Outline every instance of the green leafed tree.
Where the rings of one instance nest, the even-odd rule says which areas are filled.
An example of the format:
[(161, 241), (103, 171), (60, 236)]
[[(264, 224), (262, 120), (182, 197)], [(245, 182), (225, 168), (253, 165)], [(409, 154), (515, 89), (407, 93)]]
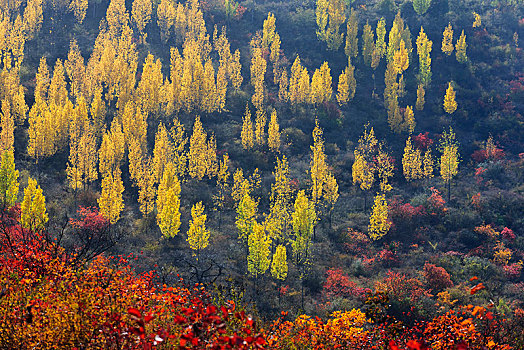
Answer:
[(0, 169), (0, 200), (3, 208), (11, 207), (16, 202), (19, 189), (19, 185), (18, 180), (19, 172), (15, 169), (14, 156), (12, 151), (4, 151), (1, 158)]
[(429, 8), (431, 4), (431, 0), (413, 0), (413, 7), (415, 11), (416, 11), (418, 15), (424, 15), (427, 11)]

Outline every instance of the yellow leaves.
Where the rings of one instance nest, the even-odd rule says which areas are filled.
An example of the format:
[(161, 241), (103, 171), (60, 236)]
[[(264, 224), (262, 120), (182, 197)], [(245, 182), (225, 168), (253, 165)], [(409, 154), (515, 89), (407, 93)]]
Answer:
[(344, 71), (339, 75), (337, 93), (336, 97), (339, 105), (342, 106), (346, 104), (347, 104), (350, 99), (350, 72), (349, 67), (346, 67)]
[(424, 177), (428, 179), (433, 177), (434, 165), (434, 160), (431, 154), (431, 149), (428, 147), (427, 151), (424, 153), (423, 164), (423, 171)]
[(71, 129), (69, 161), (67, 167), (67, 174), (69, 182), (69, 187), (75, 191), (98, 178), (98, 174), (96, 170), (96, 166), (98, 153), (96, 151), (96, 141), (93, 127), (88, 120), (82, 120), (82, 116), (77, 116), (77, 120), (72, 122), (73, 126)]
[(164, 80), (162, 73), (162, 64), (158, 58), (155, 62), (154, 55), (148, 54), (146, 58), (143, 66), (141, 78), (137, 90), (137, 97), (142, 110), (147, 114), (155, 114), (159, 113), (161, 100), (160, 89)]
[(375, 45), (374, 38), (374, 34), (373, 30), (371, 26), (367, 21), (363, 29), (362, 40), (363, 38), (362, 50), (362, 54), (364, 61), (367, 66), (371, 66), (373, 56), (373, 52), (376, 50)]
[(161, 39), (164, 44), (167, 42), (171, 35), (173, 26), (174, 26), (176, 17), (176, 13), (175, 2), (168, 0), (161, 0), (157, 8), (157, 24), (160, 29), (160, 33)]
[(0, 135), (0, 152), (9, 151), (14, 152), (14, 119), (11, 112), (10, 104), (8, 100), (3, 100), (1, 103), (0, 124), (1, 128)]
[(154, 210), (155, 196), (156, 192), (154, 187), (156, 180), (156, 178), (151, 159), (146, 159), (148, 160), (143, 160), (140, 168), (139, 179), (136, 180), (139, 190), (138, 195), (139, 193), (138, 201), (140, 205), (140, 210), (143, 215), (148, 215)]
[(256, 111), (255, 126), (255, 132), (254, 134), (255, 138), (255, 142), (259, 147), (263, 145), (265, 142), (264, 133), (267, 120), (266, 113), (264, 109), (257, 109)]
[(262, 49), (259, 45), (260, 38), (254, 37), (251, 43), (252, 48), (251, 69), (251, 84), (255, 87), (255, 92), (252, 97), (252, 102), (257, 109), (262, 109), (264, 100), (264, 79), (267, 67), (267, 63), (262, 54)]
[(142, 40), (144, 43), (147, 35), (144, 31), (146, 26), (151, 20), (152, 8), (152, 0), (134, 0), (132, 4), (131, 18), (138, 29)]
[(251, 113), (248, 105), (246, 103), (245, 115), (244, 113), (241, 135), (241, 140), (243, 149), (252, 149), (254, 145), (254, 136), (253, 125), (251, 115)]
[(276, 19), (274, 15), (270, 12), (269, 12), (267, 17), (264, 21), (263, 24), (262, 45), (265, 49), (268, 49), (273, 42), (275, 38), (275, 34), (276, 24), (275, 26)]
[(309, 75), (306, 68), (301, 65), (300, 57), (297, 56), (291, 68), (291, 76), (289, 80), (289, 100), (292, 104), (296, 104), (305, 103), (309, 102), (310, 90)]
[(271, 114), (270, 119), (268, 130), (268, 146), (271, 151), (275, 152), (279, 152), (279, 151), (281, 144), (281, 136), (278, 123), (276, 110), (273, 110)]
[(256, 278), (260, 275), (263, 275), (269, 267), (271, 261), (269, 257), (271, 240), (266, 233), (263, 226), (255, 221), (252, 230), (249, 235), (248, 240), (248, 254), (247, 258), (248, 268), (248, 272)]
[[(416, 40), (417, 47), (417, 51), (419, 59), (419, 73), (417, 76), (420, 85), (424, 87), (428, 86), (431, 80), (431, 59), (430, 55), (432, 48), (432, 41), (429, 40), (422, 27)], [(417, 91), (417, 101), (418, 99), (418, 89)]]
[(322, 135), (322, 130), (318, 124), (318, 120), (316, 120), (315, 123), (316, 124), (312, 134), (314, 143), (313, 146), (310, 146), (312, 152), (310, 164), (310, 172), (312, 183), (312, 198), (315, 205), (320, 199), (322, 195), (322, 190), (324, 185), (326, 181), (326, 178), (329, 173), (327, 166), (325, 153), (324, 152), (324, 141)]
[(390, 156), (384, 151), (384, 147), (382, 143), (379, 146), (378, 153), (376, 157), (376, 164), (375, 166), (378, 177), (380, 180), (380, 190), (385, 193), (391, 190), (392, 186), (388, 183), (388, 179), (393, 176), (394, 164)]
[(377, 240), (381, 238), (387, 234), (392, 223), (388, 219), (388, 206), (384, 194), (377, 194), (375, 197), (374, 204), (372, 209), (372, 213), (370, 217), (370, 222), (368, 226), (368, 234), (372, 240)]
[(317, 217), (314, 206), (314, 203), (310, 202), (304, 190), (298, 192), (294, 205), (294, 211), (292, 214), (292, 223), (294, 234), (294, 238), (292, 241), (292, 245), (293, 257), (297, 265), (303, 265), (309, 260), (309, 250), (311, 238), (315, 225), (317, 221)]
[(504, 265), (508, 265), (509, 261), (511, 260), (512, 254), (513, 253), (511, 249), (505, 247), (503, 242), (498, 241), (494, 249), (495, 249), (495, 251), (493, 257), (493, 261), (497, 264)]
[(326, 42), (329, 49), (332, 50), (338, 50), (343, 40), (344, 34), (339, 32), (340, 26), (344, 23), (345, 19), (346, 3), (342, 0), (317, 0), (316, 14), (317, 30), (317, 37), (321, 40)]
[(409, 59), (408, 52), (406, 48), (404, 40), (400, 40), (400, 45), (398, 50), (394, 52), (393, 60), (395, 68), (398, 74), (401, 74), (408, 68), (409, 64)]
[(443, 37), (442, 41), (441, 50), (448, 56), (450, 56), (454, 49), (453, 44), (453, 30), (450, 22), (447, 27), (445, 29), (443, 33)]
[(70, 4), (69, 5), (69, 10), (72, 11), (78, 24), (82, 24), (85, 18), (87, 12), (88, 6), (88, 0), (72, 0)]
[(191, 177), (200, 180), (207, 174), (210, 178), (216, 174), (217, 167), (216, 158), (216, 145), (213, 136), (210, 136), (209, 141), (206, 142), (207, 138), (207, 134), (203, 129), (199, 116), (196, 116), (193, 131), (190, 141), (189, 158), (188, 169)]
[(404, 115), (404, 119), (405, 127), (408, 130), (409, 134), (412, 134), (415, 128), (416, 123), (415, 120), (413, 111), (412, 106), (407, 106), (405, 109)]
[(17, 196), (19, 191), (19, 185), (18, 181), (19, 171), (15, 169), (14, 155), (13, 150), (4, 150), (1, 155), (0, 170), (0, 202), (3, 209), (9, 208), (15, 204), (17, 200)]
[(28, 184), (24, 191), (24, 197), (21, 206), (21, 218), (20, 223), (22, 227), (35, 231), (40, 231), (44, 229), (48, 219), (48, 214), (46, 213), (45, 198), (42, 190), (35, 180), (30, 177), (28, 180)]
[(278, 245), (273, 256), (271, 267), (271, 274), (274, 278), (282, 281), (286, 279), (288, 271), (287, 259), (286, 248), (282, 245)]
[(204, 212), (204, 207), (201, 201), (192, 206), (191, 212), (192, 218), (190, 222), (190, 226), (187, 234), (188, 236), (187, 240), (191, 248), (192, 249), (197, 251), (197, 255), (200, 250), (205, 249), (209, 245), (209, 241), (210, 233), (205, 226), (207, 216)]
[(102, 191), (100, 196), (97, 201), (99, 206), (100, 212), (111, 224), (115, 224), (119, 219), (124, 206), (122, 195), (124, 190), (123, 181), (122, 183), (120, 167), (117, 167), (103, 174), (102, 183)]
[(481, 20), (481, 16), (478, 13), (474, 12), (473, 13), (474, 17), (474, 21), (472, 25), (473, 28), (477, 28), (481, 26), (482, 24)]
[(310, 88), (310, 102), (314, 104), (319, 104), (330, 100), (332, 95), (332, 80), (328, 63), (324, 62), (321, 67), (314, 72)]
[(459, 161), (458, 146), (455, 140), (455, 135), (450, 127), (450, 132), (444, 132), (442, 141), (441, 142), (441, 149), (442, 153), (440, 161), (440, 173), (443, 179), (446, 183), (450, 183), (452, 177), (458, 173), (458, 167)]
[[(358, 54), (358, 17), (357, 12), (353, 9), (351, 9), (349, 17), (347, 23), (347, 31), (345, 49), (346, 56), (349, 58), (356, 58)], [(362, 54), (366, 57), (364, 53)]]
[(176, 170), (173, 163), (167, 163), (163, 175), (158, 188), (158, 193), (156, 202), (157, 206), (157, 222), (163, 235), (167, 237), (173, 237), (177, 235), (180, 225), (180, 195), (181, 189), (180, 182), (176, 175)]
[(456, 44), (456, 57), (457, 61), (461, 63), (465, 63), (468, 59), (466, 53), (467, 44), (466, 43), (466, 36), (464, 32), (464, 30), (462, 30), (462, 32)]
[(257, 207), (258, 203), (252, 199), (249, 193), (245, 192), (239, 203), (236, 211), (237, 213), (237, 217), (235, 223), (239, 231), (239, 239), (244, 242), (247, 240), (253, 229), (253, 226), (256, 221), (257, 211)]
[(452, 85), (451, 86), (451, 82), (449, 82), (448, 85), (444, 99), (444, 104), (443, 102), (444, 109), (446, 112), (450, 114), (454, 112), (457, 108), (457, 103), (455, 100), (455, 92)]
[(423, 84), (419, 84), (417, 88), (417, 98), (415, 108), (420, 111), (422, 111), (424, 107), (425, 101), (425, 90)]
[(407, 139), (402, 160), (403, 168), (403, 172), (406, 179), (408, 181), (419, 179), (423, 177), (423, 163), (421, 153), (419, 149), (415, 149), (411, 144), (411, 136)]

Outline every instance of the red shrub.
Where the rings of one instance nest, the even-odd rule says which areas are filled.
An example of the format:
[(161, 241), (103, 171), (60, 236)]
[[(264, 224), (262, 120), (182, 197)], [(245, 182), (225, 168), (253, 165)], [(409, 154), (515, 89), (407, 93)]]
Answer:
[(449, 287), (453, 287), (453, 283), (451, 280), (449, 273), (447, 273), (445, 269), (441, 267), (437, 267), (436, 265), (425, 262), (423, 274), (426, 280), (428, 285), (432, 290), (439, 291)]
[(515, 279), (519, 277), (521, 273), (522, 269), (522, 263), (514, 263), (512, 264), (503, 266), (504, 275), (508, 278), (511, 279)]
[(331, 299), (334, 297), (341, 297), (345, 298), (354, 297), (358, 297), (362, 296), (364, 292), (364, 288), (359, 288), (355, 282), (350, 280), (347, 274), (343, 273), (342, 269), (329, 269), (327, 272), (327, 277), (326, 281), (323, 286), (323, 292), (322, 290), (323, 297), (327, 300)]
[(501, 235), (502, 235), (504, 239), (512, 241), (515, 240), (516, 237), (513, 231), (513, 230), (510, 229), (506, 227), (503, 227), (505, 228), (501, 231)]
[(430, 189), (432, 193), (428, 198), (427, 203), (429, 213), (434, 216), (439, 216), (444, 214), (447, 212), (447, 208), (445, 206), (446, 202), (445, 201), (438, 190), (433, 187), (430, 188)]
[(424, 134), (420, 133), (419, 134), (419, 135), (413, 137), (413, 139), (415, 146), (419, 149), (424, 151), (429, 148), (433, 144), (434, 140), (430, 138), (429, 137), (429, 132), (425, 132)]

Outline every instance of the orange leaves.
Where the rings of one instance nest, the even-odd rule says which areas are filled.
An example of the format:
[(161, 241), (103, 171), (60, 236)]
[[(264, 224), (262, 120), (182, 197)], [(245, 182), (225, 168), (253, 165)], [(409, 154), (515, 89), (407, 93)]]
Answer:
[(470, 294), (473, 295), (480, 291), (481, 290), (485, 289), (485, 285), (484, 287), (483, 283), (479, 283), (470, 290)]

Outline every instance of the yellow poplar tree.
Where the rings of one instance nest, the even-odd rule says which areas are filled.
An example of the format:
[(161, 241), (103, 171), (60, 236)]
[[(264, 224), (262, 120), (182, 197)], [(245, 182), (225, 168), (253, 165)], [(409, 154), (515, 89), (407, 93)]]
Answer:
[(289, 81), (288, 74), (286, 69), (284, 69), (281, 74), (280, 76), (279, 83), (279, 89), (278, 96), (280, 101), (283, 102), (288, 102), (289, 98)]
[(183, 178), (186, 172), (187, 164), (187, 160), (188, 156), (185, 147), (188, 141), (185, 135), (185, 130), (183, 125), (175, 118), (173, 122), (173, 126), (170, 132), (173, 146), (172, 150), (173, 162), (175, 166), (177, 176), (181, 179)]
[(314, 104), (319, 104), (330, 100), (332, 95), (332, 80), (328, 63), (324, 62), (321, 67), (314, 72), (310, 88), (310, 102)]
[(356, 80), (354, 76), (354, 67), (351, 63), (351, 59), (348, 59), (348, 65), (340, 75), (338, 82), (338, 87), (337, 100), (340, 106), (345, 104), (354, 97), (356, 89)]
[(281, 144), (281, 136), (278, 123), (276, 110), (273, 110), (270, 117), (270, 120), (268, 128), (268, 145), (270, 150), (274, 152), (279, 152), (279, 151)]
[(144, 216), (148, 215), (152, 212), (154, 208), (156, 191), (154, 186), (156, 181), (156, 178), (151, 159), (146, 159), (148, 160), (143, 160), (140, 171), (140, 176), (137, 183), (139, 190), (138, 195), (139, 193), (138, 201), (140, 206), (138, 207)]
[(194, 123), (193, 127), (193, 131), (192, 135), (190, 139), (189, 160), (188, 169), (191, 177), (200, 180), (205, 176), (206, 172), (206, 162), (207, 152), (208, 148), (206, 143), (207, 135), (203, 129), (202, 124), (199, 116), (197, 116)]
[(403, 174), (407, 181), (410, 181), (422, 178), (424, 175), (423, 170), (423, 161), (422, 156), (420, 150), (414, 148), (411, 141), (411, 136), (407, 139), (402, 160), (403, 170)]
[(385, 55), (386, 51), (386, 46), (385, 37), (386, 33), (385, 20), (383, 17), (377, 22), (376, 35), (375, 48), (376, 48), (379, 59)]
[(464, 30), (462, 30), (462, 32), (456, 44), (455, 51), (456, 49), (456, 58), (458, 62), (462, 63), (466, 63), (468, 59), (466, 53), (467, 44), (466, 43), (466, 36), (464, 32)]
[(70, 43), (70, 47), (67, 60), (64, 63), (65, 68), (68, 76), (70, 80), (70, 87), (71, 93), (76, 99), (85, 93), (86, 83), (86, 68), (84, 63), (84, 59), (82, 56), (76, 40), (72, 40)]
[(443, 33), (443, 37), (442, 41), (441, 50), (448, 56), (450, 56), (454, 49), (453, 42), (453, 30), (450, 22), (447, 27), (445, 29)]
[(374, 204), (372, 209), (372, 213), (370, 217), (370, 222), (368, 226), (368, 234), (372, 240), (376, 241), (386, 235), (391, 227), (391, 223), (388, 219), (388, 207), (387, 203), (385, 199), (385, 194), (377, 194), (375, 197)]
[(327, 43), (328, 49), (333, 50), (338, 50), (344, 38), (344, 34), (339, 32), (340, 27), (344, 22), (346, 18), (345, 14), (346, 10), (346, 3), (342, 0), (317, 0), (316, 16), (317, 26), (318, 26), (317, 35), (319, 39)]
[(19, 190), (19, 185), (18, 181), (19, 171), (15, 169), (14, 155), (12, 150), (4, 150), (1, 157), (0, 170), (0, 200), (2, 205), (2, 209), (8, 208), (12, 206), (16, 203)]
[(363, 29), (363, 34), (362, 53), (364, 61), (367, 66), (371, 66), (373, 52), (375, 49), (374, 33), (372, 28), (367, 21)]
[(257, 109), (261, 109), (263, 105), (264, 99), (264, 79), (267, 67), (267, 63), (262, 54), (262, 49), (259, 47), (252, 47), (251, 72), (251, 84), (254, 86), (255, 92), (252, 97), (252, 102)]
[(432, 41), (429, 40), (421, 25), (421, 28), (419, 34), (416, 41), (418, 57), (419, 57), (419, 72), (417, 76), (419, 84), (426, 88), (430, 84), (431, 80), (431, 59), (430, 55), (432, 48)]
[(237, 215), (235, 223), (239, 231), (239, 239), (243, 242), (247, 242), (248, 238), (251, 234), (253, 230), (254, 223), (256, 222), (257, 210), (257, 202), (252, 199), (249, 193), (244, 193), (242, 198), (239, 203), (237, 209)]
[(450, 126), (449, 132), (444, 132), (441, 139), (440, 144), (440, 149), (442, 153), (440, 160), (440, 173), (442, 178), (447, 185), (448, 189), (448, 203), (450, 200), (451, 180), (458, 172), (458, 166), (460, 161), (459, 157), (458, 148), (458, 144), (455, 138), (455, 134)]
[(447, 113), (452, 114), (457, 108), (457, 103), (455, 100), (455, 92), (450, 82), (448, 85), (444, 99), (444, 109)]
[(156, 202), (157, 206), (157, 221), (162, 234), (167, 237), (173, 237), (178, 234), (180, 226), (180, 196), (181, 188), (180, 183), (175, 173), (175, 166), (171, 163), (167, 163), (163, 176), (158, 188), (158, 193)]
[(314, 145), (310, 146), (312, 153), (310, 163), (310, 174), (312, 182), (312, 199), (315, 206), (322, 196), (324, 183), (329, 173), (326, 161), (326, 157), (324, 151), (324, 141), (322, 135), (322, 130), (318, 124), (318, 120), (316, 120), (315, 127), (312, 133)]
[(425, 102), (425, 90), (423, 85), (421, 84), (419, 84), (417, 88), (417, 95), (416, 106), (415, 104), (416, 109), (420, 111), (423, 110)]
[(347, 23), (347, 31), (345, 49), (346, 56), (354, 58), (358, 56), (358, 17), (356, 11), (352, 8)]
[(163, 43), (166, 44), (171, 35), (172, 29), (174, 26), (176, 17), (176, 13), (175, 2), (168, 0), (161, 0), (157, 8), (157, 24), (160, 29), (160, 36)]
[(14, 151), (14, 119), (11, 113), (10, 109), (10, 105), (8, 100), (3, 100), (1, 104), (0, 123), (1, 128), (0, 135), (0, 151)]
[(292, 214), (292, 223), (294, 234), (294, 236), (291, 242), (293, 258), (297, 266), (300, 270), (301, 290), (301, 295), (302, 307), (304, 296), (303, 283), (306, 271), (306, 266), (309, 260), (309, 255), (312, 236), (317, 219), (314, 206), (307, 197), (304, 190), (298, 192), (294, 205), (294, 211)]
[(88, 4), (88, 0), (72, 0), (70, 4), (69, 5), (69, 10), (73, 13), (78, 24), (82, 24), (85, 18), (87, 12)]
[(435, 175), (433, 175), (434, 167), (434, 160), (431, 153), (431, 150), (428, 148), (426, 152), (424, 153), (423, 162), (423, 169), (424, 177), (427, 179), (431, 178)]
[(379, 146), (378, 152), (376, 156), (376, 163), (375, 170), (380, 181), (380, 190), (383, 192), (387, 192), (391, 190), (392, 186), (388, 183), (388, 179), (392, 177), (394, 169), (394, 165), (391, 158), (384, 149), (382, 142)]
[(323, 188), (323, 196), (325, 200), (329, 219), (330, 227), (332, 223), (332, 214), (336, 203), (339, 197), (338, 189), (339, 189), (336, 179), (332, 174), (328, 174), (326, 178), (326, 182)]
[(245, 112), (243, 117), (243, 121), (241, 133), (241, 139), (242, 145), (244, 149), (252, 149), (254, 146), (254, 135), (252, 119), (250, 110), (248, 105), (246, 103), (246, 107)]
[(255, 294), (258, 294), (258, 280), (260, 276), (265, 274), (269, 267), (271, 262), (270, 257), (270, 251), (271, 239), (266, 234), (264, 228), (261, 224), (254, 222), (253, 229), (248, 238), (248, 252), (247, 259), (248, 271), (255, 279)]
[(136, 92), (142, 111), (147, 114), (157, 115), (160, 111), (161, 97), (161, 87), (164, 80), (162, 73), (162, 65), (160, 59), (154, 60), (154, 56), (152, 54), (148, 54), (143, 65), (141, 78)]
[(197, 257), (197, 261), (201, 250), (206, 248), (209, 244), (210, 233), (205, 224), (207, 216), (204, 212), (204, 207), (201, 201), (192, 206), (191, 210), (192, 220), (190, 221), (187, 240), (192, 250), (196, 251)]
[(276, 279), (282, 281), (286, 279), (288, 271), (287, 256), (286, 249), (284, 245), (278, 245), (273, 256), (271, 267), (271, 275)]
[(264, 133), (267, 120), (266, 113), (264, 109), (257, 109), (256, 111), (255, 126), (255, 130), (254, 134), (255, 138), (255, 142), (258, 146), (262, 146), (265, 142)]
[(140, 34), (142, 42), (145, 42), (147, 35), (145, 32), (145, 28), (151, 19), (152, 9), (152, 0), (134, 0), (132, 4), (132, 12), (131, 10), (132, 17), (131, 17), (137, 28)]
[(48, 221), (48, 215), (46, 211), (45, 198), (42, 190), (35, 180), (29, 177), (27, 186), (24, 190), (24, 197), (21, 206), (21, 219), (20, 223), (22, 227), (26, 228), (33, 231), (40, 231), (44, 229), (45, 225)]
[(121, 176), (121, 172), (119, 166), (113, 170), (104, 174), (102, 180), (102, 189), (101, 194), (97, 201), (99, 206), (100, 213), (112, 224), (115, 224), (119, 219), (124, 206), (122, 194), (123, 194), (124, 188)]
[(404, 115), (404, 122), (405, 126), (404, 128), (408, 130), (409, 134), (412, 134), (415, 128), (416, 124), (413, 111), (412, 106), (408, 106), (405, 108)]
[(169, 163), (173, 161), (173, 146), (169, 138), (168, 132), (164, 125), (161, 123), (158, 128), (157, 132), (155, 136), (155, 144), (153, 152), (153, 166), (155, 174), (156, 180), (158, 183), (162, 179), (165, 167)]
[(228, 181), (230, 173), (229, 170), (229, 157), (227, 153), (223, 155), (223, 159), (219, 163), (219, 169), (217, 173), (217, 182), (216, 186), (218, 191), (213, 195), (213, 201), (215, 206), (215, 210), (219, 210), (219, 214), (218, 225), (220, 230), (223, 209), (226, 207), (226, 196), (230, 186), (229, 185)]

